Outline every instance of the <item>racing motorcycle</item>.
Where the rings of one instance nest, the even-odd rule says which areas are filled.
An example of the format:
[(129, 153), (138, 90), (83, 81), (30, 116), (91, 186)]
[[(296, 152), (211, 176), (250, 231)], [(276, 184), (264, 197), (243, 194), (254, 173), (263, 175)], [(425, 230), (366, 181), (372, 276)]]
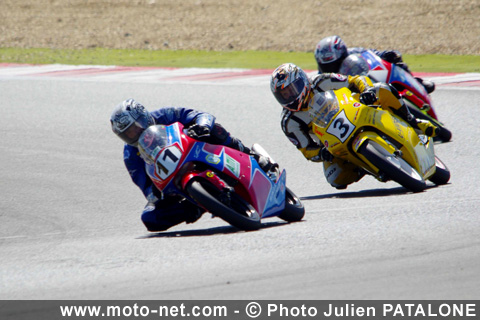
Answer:
[(349, 55), (342, 63), (339, 73), (347, 75), (366, 75), (371, 78), (374, 82), (381, 82), (390, 84), (395, 87), (409, 108), (411, 113), (417, 118), (424, 119), (429, 121), (440, 129), (435, 140), (442, 142), (447, 142), (451, 140), (453, 134), (438, 119), (433, 107), (433, 102), (430, 96), (420, 82), (408, 72), (399, 66), (381, 59), (369, 49), (361, 53)]
[(405, 121), (387, 110), (383, 110), (380, 106), (368, 106), (359, 102), (359, 93), (353, 94), (347, 87), (333, 91), (328, 91), (323, 94), (316, 92), (308, 109), (313, 123), (313, 130), (331, 154), (339, 158), (346, 160), (370, 174), (382, 182), (392, 180), (414, 192), (422, 192), (426, 187), (426, 179), (438, 185), (446, 184), (450, 178), (450, 172), (443, 162), (434, 153), (434, 144), (432, 139), (423, 134), (419, 134)]
[[(255, 230), (260, 228), (262, 218), (277, 216), (282, 219), (289, 222), (299, 221), (303, 218), (305, 211), (304, 207), (299, 199), (286, 185), (286, 171), (275, 168), (266, 173), (261, 169), (254, 156), (239, 151), (222, 145), (215, 145), (197, 140), (187, 135), (182, 124), (178, 122), (169, 125), (157, 125), (147, 128), (139, 138), (138, 147), (141, 157), (145, 160), (147, 173), (162, 196), (171, 195), (180, 195), (213, 215), (242, 230)], [(263, 148), (255, 143), (252, 148), (257, 152), (271, 159)]]

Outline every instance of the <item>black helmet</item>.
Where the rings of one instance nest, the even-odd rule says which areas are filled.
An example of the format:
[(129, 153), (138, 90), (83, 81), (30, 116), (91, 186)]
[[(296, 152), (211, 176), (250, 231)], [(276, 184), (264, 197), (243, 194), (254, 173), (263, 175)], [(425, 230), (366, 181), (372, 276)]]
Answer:
[(135, 147), (139, 138), (143, 131), (150, 126), (155, 124), (155, 121), (151, 114), (146, 110), (144, 106), (132, 99), (128, 99), (117, 105), (112, 114), (110, 120), (113, 132), (118, 136), (126, 143)]

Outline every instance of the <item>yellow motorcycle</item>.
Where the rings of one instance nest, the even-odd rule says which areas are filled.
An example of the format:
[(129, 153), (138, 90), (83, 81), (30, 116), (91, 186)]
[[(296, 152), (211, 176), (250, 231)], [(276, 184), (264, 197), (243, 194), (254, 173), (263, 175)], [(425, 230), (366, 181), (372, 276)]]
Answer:
[(358, 95), (345, 88), (323, 93), (315, 92), (309, 107), (310, 115), (312, 119), (314, 132), (333, 156), (346, 160), (361, 168), (382, 182), (392, 180), (414, 192), (422, 192), (426, 187), (426, 179), (437, 185), (446, 184), (450, 178), (450, 172), (443, 162), (435, 156), (433, 139), (423, 134), (419, 134), (404, 120), (387, 110), (383, 110), (380, 106), (368, 106), (361, 103)]

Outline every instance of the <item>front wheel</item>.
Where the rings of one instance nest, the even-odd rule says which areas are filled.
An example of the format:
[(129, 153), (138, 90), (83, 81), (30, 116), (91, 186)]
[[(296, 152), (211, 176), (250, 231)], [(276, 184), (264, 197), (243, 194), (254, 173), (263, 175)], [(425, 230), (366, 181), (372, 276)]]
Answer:
[(415, 169), (402, 158), (391, 154), (378, 144), (372, 141), (367, 141), (359, 148), (359, 153), (363, 155), (366, 159), (382, 172), (389, 178), (395, 181), (404, 187), (414, 192), (420, 192), (426, 189), (426, 182)]
[(299, 221), (303, 219), (305, 213), (305, 209), (299, 198), (288, 188), (286, 188), (286, 193), (285, 210), (280, 213), (278, 217), (288, 222), (294, 222)]
[(207, 210), (214, 215), (219, 217), (233, 226), (246, 231), (257, 230), (260, 228), (261, 224), (260, 216), (253, 206), (246, 201), (237, 194), (233, 192), (229, 192), (220, 190), (208, 181), (202, 180), (198, 180), (192, 182), (187, 185), (186, 190), (193, 199)]
[(443, 162), (436, 156), (435, 157), (436, 172), (429, 178), (430, 181), (437, 185), (442, 185), (447, 183), (450, 179), (450, 172), (449, 170)]

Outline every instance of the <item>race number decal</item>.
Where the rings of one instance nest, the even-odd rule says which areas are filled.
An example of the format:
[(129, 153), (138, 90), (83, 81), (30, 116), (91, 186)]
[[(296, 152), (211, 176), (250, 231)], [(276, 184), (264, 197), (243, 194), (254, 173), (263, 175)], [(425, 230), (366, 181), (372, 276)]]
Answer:
[(354, 131), (355, 127), (347, 118), (344, 110), (341, 111), (332, 121), (328, 129), (327, 128), (327, 133), (328, 133), (336, 137), (343, 143), (351, 134)]
[(160, 179), (164, 180), (170, 176), (176, 169), (180, 161), (182, 154), (181, 150), (177, 146), (173, 145), (175, 146), (170, 146), (162, 150), (156, 161), (156, 171), (155, 169), (157, 175)]

